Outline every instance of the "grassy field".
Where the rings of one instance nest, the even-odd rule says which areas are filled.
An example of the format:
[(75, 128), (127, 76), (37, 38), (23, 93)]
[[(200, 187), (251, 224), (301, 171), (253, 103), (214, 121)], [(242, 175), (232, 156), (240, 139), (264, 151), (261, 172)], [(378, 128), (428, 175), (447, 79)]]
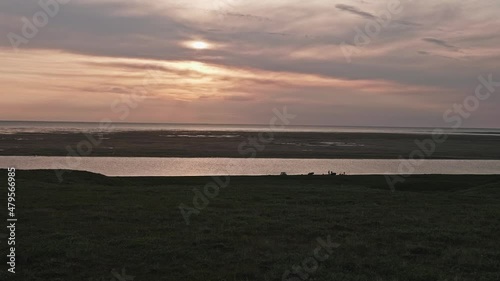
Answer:
[[(188, 280), (192, 281), (267, 280), (422, 281), (500, 280), (500, 176), (413, 176), (391, 193), (383, 176), (303, 177), (232, 177), (228, 186), (211, 200), (206, 208), (190, 216), (190, 226), (186, 223), (178, 207), (182, 203), (193, 208), (194, 189), (200, 190), (214, 179), (204, 177), (190, 178), (111, 178), (83, 172), (71, 172), (63, 183), (57, 182), (54, 171), (17, 171), (16, 205), (18, 214), (16, 279), (7, 273), (3, 262), (0, 280), (86, 280), (112, 280), (112, 269), (121, 272), (124, 267), (127, 275), (135, 276), (134, 280)], [(339, 245), (324, 248), (322, 260), (312, 258), (321, 240)], [(299, 275), (284, 276), (285, 272), (300, 264)], [(1, 206), (6, 206), (6, 188), (0, 194)], [(1, 253), (5, 258), (6, 242), (1, 238)], [(1, 170), (0, 180), (5, 184), (7, 171)], [(6, 207), (1, 213), (4, 223), (6, 218)]]

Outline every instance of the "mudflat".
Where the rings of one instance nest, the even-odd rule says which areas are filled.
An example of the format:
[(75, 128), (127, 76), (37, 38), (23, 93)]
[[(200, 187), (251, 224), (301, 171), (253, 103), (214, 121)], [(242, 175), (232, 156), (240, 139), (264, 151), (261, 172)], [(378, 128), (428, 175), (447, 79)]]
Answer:
[[(429, 149), (432, 147), (416, 144), (432, 140), (432, 135), (376, 133), (324, 133), (302, 132), (276, 132), (272, 135), (249, 132), (138, 131), (86, 134), (73, 132), (29, 133), (6, 134), (0, 136), (0, 155), (10, 155), (25, 156), (29, 155), (48, 156), (66, 156), (76, 152), (79, 144), (86, 143), (92, 144), (88, 154), (83, 156), (180, 157), (236, 157), (245, 158), (249, 157), (270, 158), (319, 158), (336, 159), (340, 158), (363, 159), (396, 159), (400, 157), (407, 158), (415, 150)], [(487, 135), (448, 135), (446, 142), (435, 145), (435, 150), (425, 158), (432, 159), (500, 159), (500, 137), (497, 133)]]

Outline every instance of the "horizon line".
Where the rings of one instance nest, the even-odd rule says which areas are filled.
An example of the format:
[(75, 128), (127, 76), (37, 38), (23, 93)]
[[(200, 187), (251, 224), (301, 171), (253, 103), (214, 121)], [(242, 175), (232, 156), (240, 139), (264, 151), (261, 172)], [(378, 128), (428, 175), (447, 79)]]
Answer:
[[(439, 127), (421, 126), (423, 127), (415, 126), (402, 127), (400, 126), (374, 125), (313, 125), (309, 124), (303, 125), (287, 125), (287, 127), (316, 127), (349, 128), (395, 128), (418, 129), (452, 129), (454, 128)], [(143, 122), (112, 122), (110, 123), (117, 124), (148, 125), (201, 125), (224, 126), (266, 126), (270, 124), (243, 124), (231, 123), (233, 124), (225, 123), (173, 123)], [(102, 122), (96, 121), (58, 121), (36, 120), (0, 120), (0, 122), (8, 122), (17, 123), (23, 122), (38, 123), (72, 123), (95, 124), (99, 124)], [(458, 129), (500, 129), (500, 127), (466, 127)]]

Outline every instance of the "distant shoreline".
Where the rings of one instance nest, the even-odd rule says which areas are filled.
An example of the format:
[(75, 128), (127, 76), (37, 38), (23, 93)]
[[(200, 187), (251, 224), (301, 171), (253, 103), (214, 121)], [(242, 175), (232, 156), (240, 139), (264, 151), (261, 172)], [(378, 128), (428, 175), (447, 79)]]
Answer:
[[(99, 122), (46, 121), (0, 121), (0, 134), (21, 133), (92, 133), (101, 132), (105, 133), (134, 132), (138, 131), (143, 132), (175, 131), (198, 132), (259, 132), (269, 130), (269, 124), (220, 124), (198, 123), (138, 123), (116, 122), (104, 125)], [(302, 133), (306, 132), (315, 133), (365, 133), (388, 134), (405, 134), (420, 135), (431, 134), (436, 127), (400, 127), (378, 126), (346, 126), (324, 125), (303, 125), (291, 124), (281, 128), (273, 128), (279, 132), (289, 132)], [(500, 128), (466, 128), (454, 129), (453, 128), (439, 128), (450, 134), (465, 135), (472, 135), (476, 134), (485, 135), (500, 135)]]
[[(235, 124), (213, 123), (169, 123), (147, 122), (113, 122), (113, 124), (122, 125), (151, 125), (166, 126), (170, 125), (189, 126), (231, 126), (235, 127), (240, 126), (268, 126), (268, 124)], [(421, 127), (417, 126), (413, 127), (409, 127), (374, 125), (331, 125), (321, 124), (317, 125), (305, 124), (301, 124), (297, 125), (288, 125), (294, 127), (314, 127), (337, 128), (366, 128), (409, 129), (432, 129), (437, 128), (432, 126), (425, 126)], [(61, 121), (39, 120), (0, 120), (0, 124), (3, 123), (17, 123), (52, 124), (93, 124), (98, 125), (102, 122), (86, 121)], [(465, 130), (500, 130), (500, 127), (496, 128), (462, 128)]]

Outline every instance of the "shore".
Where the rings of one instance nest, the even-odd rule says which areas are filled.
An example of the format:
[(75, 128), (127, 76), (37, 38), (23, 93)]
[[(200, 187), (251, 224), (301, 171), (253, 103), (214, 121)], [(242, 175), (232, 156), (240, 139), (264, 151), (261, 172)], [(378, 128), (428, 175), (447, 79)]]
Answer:
[[(73, 132), (43, 133), (28, 133), (6, 134), (0, 136), (0, 156), (66, 156), (76, 152), (79, 145), (89, 152), (82, 156), (148, 157), (216, 157), (247, 158), (254, 155), (259, 158), (304, 158), (327, 159), (389, 159), (408, 158), (413, 151), (422, 149), (415, 142), (431, 139), (431, 135), (363, 133), (335, 133), (287, 132), (274, 133), (273, 138), (267, 143), (258, 138), (258, 133), (250, 132), (142, 131), (130, 131), (87, 135)], [(437, 144), (435, 152), (430, 154), (426, 159), (473, 159), (500, 160), (500, 135), (449, 135), (445, 143)], [(91, 143), (90, 148), (86, 145)]]
[[(287, 272), (311, 258), (320, 240), (332, 247), (326, 247), (327, 258), (318, 262), (318, 267), (307, 273), (307, 280), (409, 280), (413, 281), (444, 280), (500, 280), (500, 244), (498, 240), (500, 220), (500, 176), (411, 176), (391, 193), (383, 176), (290, 176), (236, 177), (215, 179), (210, 177), (171, 177), (167, 178), (111, 177), (76, 171), (67, 174), (63, 182), (59, 182), (54, 171), (16, 171), (16, 209), (20, 218), (17, 224), (18, 277), (22, 280), (109, 280), (113, 269), (119, 272), (123, 269), (137, 280), (295, 280), (296, 275), (283, 279)], [(203, 199), (197, 203), (193, 201), (208, 183), (224, 182), (217, 195)], [(179, 208), (180, 204), (199, 211), (189, 215), (189, 226)], [(0, 170), (0, 180), (6, 182), (7, 170)], [(1, 192), (0, 201), (6, 202), (7, 192)], [(6, 242), (0, 245), (2, 254), (6, 251)], [(193, 204), (206, 204), (205, 208), (199, 209)]]

